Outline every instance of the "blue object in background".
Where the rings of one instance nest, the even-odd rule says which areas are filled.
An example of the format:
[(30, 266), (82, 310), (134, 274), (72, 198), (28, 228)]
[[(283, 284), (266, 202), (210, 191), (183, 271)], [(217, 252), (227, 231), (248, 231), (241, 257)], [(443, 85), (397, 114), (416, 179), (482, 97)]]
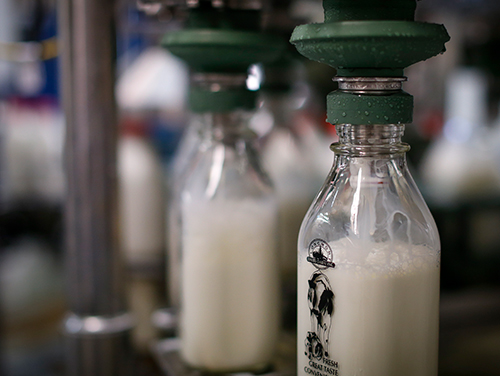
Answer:
[[(59, 82), (58, 78), (59, 72), (59, 58), (51, 58), (53, 59), (46, 60), (42, 62), (45, 73), (45, 84), (39, 94), (41, 96), (48, 96), (58, 98), (59, 96)], [(40, 31), (38, 38), (39, 41), (43, 41), (57, 36), (57, 15), (55, 7), (50, 8), (52, 9), (47, 9), (44, 14)]]
[(177, 147), (182, 136), (184, 127), (171, 124), (165, 124), (164, 120), (160, 118), (156, 118), (152, 120), (151, 135), (151, 140), (155, 148), (157, 149), (164, 164), (168, 164), (172, 159), (177, 149)]

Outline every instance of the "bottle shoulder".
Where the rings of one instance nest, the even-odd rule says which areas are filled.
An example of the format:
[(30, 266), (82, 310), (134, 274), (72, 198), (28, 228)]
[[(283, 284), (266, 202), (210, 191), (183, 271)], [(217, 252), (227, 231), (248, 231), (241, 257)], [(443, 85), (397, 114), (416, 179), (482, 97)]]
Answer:
[(259, 198), (274, 199), (274, 191), (273, 186), (266, 172), (262, 169), (259, 157), (252, 145), (247, 141), (243, 140), (230, 144), (218, 141), (204, 141), (197, 154), (194, 158), (184, 180), (182, 191), (193, 196), (210, 198), (219, 197), (228, 199)]
[(436, 253), (440, 248), (438, 232), (433, 218), (405, 164), (404, 161), (366, 159), (352, 163), (337, 163), (305, 217), (299, 236), (299, 250), (306, 250), (314, 239), (321, 239), (328, 243), (341, 244), (341, 248), (358, 249), (362, 244), (364, 248), (392, 244), (406, 245), (406, 247), (422, 246)]

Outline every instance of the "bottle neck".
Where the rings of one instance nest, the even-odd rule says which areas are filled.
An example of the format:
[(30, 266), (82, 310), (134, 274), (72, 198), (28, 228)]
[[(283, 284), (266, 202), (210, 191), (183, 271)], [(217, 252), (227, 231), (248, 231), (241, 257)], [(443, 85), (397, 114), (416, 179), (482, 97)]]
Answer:
[(362, 125), (343, 124), (335, 126), (339, 137), (339, 142), (332, 145), (331, 148), (336, 154), (345, 156), (364, 157), (383, 156), (386, 158), (391, 156), (404, 155), (410, 148), (409, 144), (403, 143), (401, 139), (404, 133), (405, 126), (402, 124), (384, 124)]
[(205, 139), (209, 139), (216, 142), (221, 142), (228, 145), (234, 144), (238, 141), (249, 141), (254, 140), (257, 136), (249, 127), (249, 121), (253, 112), (238, 110), (237, 111), (224, 113), (205, 113), (199, 115), (204, 129), (203, 133)]

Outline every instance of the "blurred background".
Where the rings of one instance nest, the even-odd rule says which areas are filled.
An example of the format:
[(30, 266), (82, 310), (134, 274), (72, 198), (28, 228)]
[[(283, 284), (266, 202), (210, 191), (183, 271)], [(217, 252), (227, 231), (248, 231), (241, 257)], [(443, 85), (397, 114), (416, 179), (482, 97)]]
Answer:
[[(452, 38), (445, 54), (406, 69), (408, 80), (404, 88), (415, 97), (414, 123), (407, 126), (405, 138), (412, 148), (408, 155), (412, 172), (432, 211), (440, 230), (442, 247), (440, 375), (499, 376), (500, 368), (500, 22), (500, 3), (496, 0), (429, 0), (418, 2), (417, 20), (444, 24)], [(64, 155), (65, 122), (59, 97), (57, 36), (57, 8), (55, 0), (0, 0), (0, 375), (63, 375), (63, 346), (60, 336), (60, 326), (66, 310), (64, 295), (62, 212), (65, 192)], [(150, 187), (154, 201), (148, 205), (158, 209), (157, 218), (165, 217), (168, 193), (173, 183), (169, 178), (174, 155), (188, 119), (186, 102), (188, 71), (182, 62), (158, 46), (163, 33), (179, 25), (166, 14), (161, 17), (148, 17), (138, 10), (134, 0), (116, 0), (117, 45), (116, 50), (116, 95), (119, 111), (118, 177), (123, 200), (121, 213), (131, 213), (132, 223), (122, 218), (123, 227), (136, 228), (144, 225), (140, 211), (147, 203), (134, 203), (133, 185), (139, 180)], [(148, 319), (155, 310), (165, 305), (165, 238), (158, 237), (148, 249), (137, 251), (146, 240), (143, 235), (127, 234), (122, 241), (129, 279), (128, 294), (130, 307), (141, 320), (133, 335), (134, 345), (144, 364), (140, 372), (151, 375), (159, 372), (150, 358), (148, 342), (163, 335)], [(313, 126), (325, 152), (315, 152), (313, 164), (327, 173), (333, 159), (327, 145), (336, 138), (334, 127), (326, 123), (326, 94), (335, 89), (333, 69), (304, 60), (296, 78), (300, 101), (295, 119)], [(289, 0), (288, 17), (306, 22), (323, 21), (321, 0)], [(260, 68), (255, 66), (250, 85), (259, 86)], [(265, 123), (265, 114), (260, 113), (259, 124)], [(278, 19), (266, 20), (270, 28)]]

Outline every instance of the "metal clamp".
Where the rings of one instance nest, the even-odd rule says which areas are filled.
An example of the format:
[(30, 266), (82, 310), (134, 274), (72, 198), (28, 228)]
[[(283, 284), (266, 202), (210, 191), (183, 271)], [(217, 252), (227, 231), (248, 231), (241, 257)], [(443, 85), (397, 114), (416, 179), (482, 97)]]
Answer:
[(107, 335), (122, 333), (131, 330), (135, 325), (134, 320), (131, 314), (127, 313), (109, 317), (99, 316), (86, 316), (82, 317), (72, 313), (66, 317), (64, 324), (64, 328), (67, 334), (72, 335), (86, 336)]
[(154, 312), (151, 317), (151, 322), (155, 328), (163, 330), (171, 331), (175, 330), (178, 324), (178, 314), (174, 308), (162, 308), (164, 309), (159, 309)]
[(405, 77), (336, 77), (332, 80), (338, 82), (339, 86), (339, 90), (355, 94), (386, 94), (389, 92), (394, 92), (402, 90), (402, 83), (408, 79)]

